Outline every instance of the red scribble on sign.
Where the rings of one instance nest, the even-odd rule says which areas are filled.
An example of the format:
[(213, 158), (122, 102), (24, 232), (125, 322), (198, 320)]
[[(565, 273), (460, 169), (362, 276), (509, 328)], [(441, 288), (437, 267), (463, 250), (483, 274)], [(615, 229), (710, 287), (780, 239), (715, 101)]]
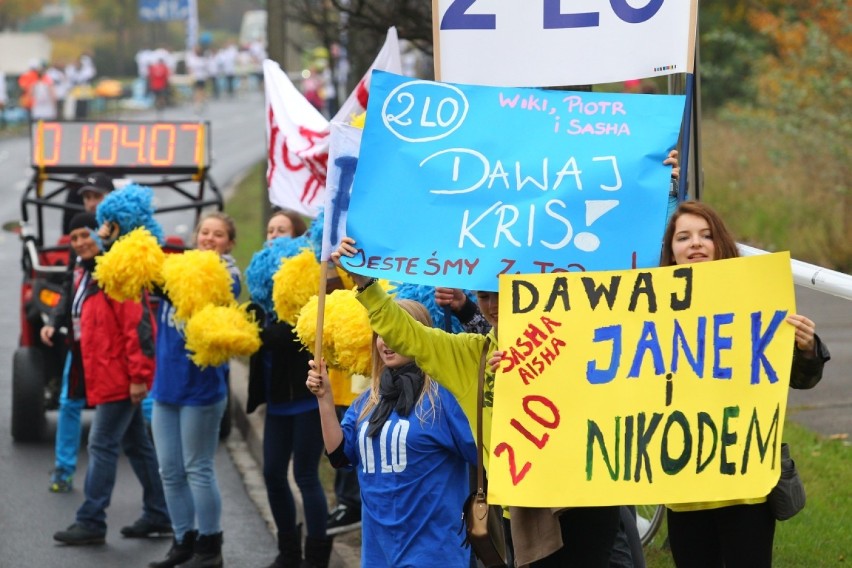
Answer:
[(327, 165), (328, 155), (327, 151), (316, 152), (317, 144), (329, 135), (328, 131), (322, 132), (314, 131), (303, 126), (298, 127), (298, 135), (307, 145), (303, 148), (294, 152), (290, 147), (291, 140), (285, 137), (281, 146), (280, 150), (276, 150), (277, 142), (281, 132), (270, 105), (268, 115), (270, 132), (269, 163), (267, 174), (267, 186), (271, 187), (275, 170), (279, 161), (290, 172), (299, 172), (305, 169), (309, 176), (304, 183), (299, 198), (302, 203), (312, 204), (320, 191), (325, 186), (327, 174)]
[[(526, 395), (521, 402), (525, 415), (546, 429), (555, 430), (559, 426), (561, 419), (558, 407), (549, 399), (541, 395)], [(494, 447), (493, 456), (498, 459), (505, 451), (507, 455), (507, 464), (513, 485), (517, 486), (524, 478), (533, 466), (532, 461), (524, 461), (522, 466), (518, 468), (517, 449), (507, 442), (500, 442)], [(510, 425), (514, 428), (528, 441), (534, 445), (538, 450), (542, 450), (550, 439), (550, 434), (545, 432), (537, 436), (533, 433), (517, 419), (511, 418)], [(542, 410), (532, 409), (533, 402), (540, 406)]]

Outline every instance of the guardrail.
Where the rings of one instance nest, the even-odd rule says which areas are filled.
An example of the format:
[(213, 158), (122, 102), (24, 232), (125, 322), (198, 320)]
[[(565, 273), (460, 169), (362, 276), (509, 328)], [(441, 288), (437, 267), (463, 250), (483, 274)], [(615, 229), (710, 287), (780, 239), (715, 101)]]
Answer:
[[(791, 258), (791, 266), (795, 283), (822, 292), (831, 294), (847, 300), (852, 300), (852, 275), (835, 271), (797, 260)], [(742, 256), (753, 256), (763, 254), (768, 254), (768, 252), (754, 247), (738, 243), (738, 248)]]

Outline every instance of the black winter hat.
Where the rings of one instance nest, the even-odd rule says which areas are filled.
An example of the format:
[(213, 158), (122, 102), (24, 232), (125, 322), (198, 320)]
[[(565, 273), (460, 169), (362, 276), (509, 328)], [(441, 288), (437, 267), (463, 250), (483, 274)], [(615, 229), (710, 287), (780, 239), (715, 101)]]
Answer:
[(98, 227), (95, 214), (87, 212), (79, 212), (70, 221), (68, 229), (69, 233), (77, 229), (84, 228), (88, 228), (93, 231), (97, 231)]

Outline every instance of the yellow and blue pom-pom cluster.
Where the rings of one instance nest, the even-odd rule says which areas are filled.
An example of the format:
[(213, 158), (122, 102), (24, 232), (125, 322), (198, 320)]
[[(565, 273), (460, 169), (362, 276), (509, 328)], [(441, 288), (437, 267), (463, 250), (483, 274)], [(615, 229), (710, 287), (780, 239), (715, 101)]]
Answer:
[(118, 239), (106, 253), (96, 258), (96, 267), (92, 275), (107, 295), (117, 301), (140, 301), (143, 289), (151, 290), (162, 283), (162, 271), (166, 256), (155, 237), (146, 228), (137, 228)]

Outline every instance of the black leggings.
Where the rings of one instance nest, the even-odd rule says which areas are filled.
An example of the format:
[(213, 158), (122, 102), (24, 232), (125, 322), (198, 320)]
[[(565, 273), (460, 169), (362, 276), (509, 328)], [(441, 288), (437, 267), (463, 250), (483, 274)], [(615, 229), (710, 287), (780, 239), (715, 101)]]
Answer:
[(775, 528), (775, 520), (767, 503), (752, 505), (735, 505), (714, 509), (684, 512), (667, 511), (669, 539), (672, 553), (676, 566), (686, 568), (770, 568), (772, 564), (772, 551)]
[(619, 506), (610, 507), (568, 508), (559, 516), (564, 546), (554, 554), (530, 564), (530, 568), (607, 568), (620, 521)]

